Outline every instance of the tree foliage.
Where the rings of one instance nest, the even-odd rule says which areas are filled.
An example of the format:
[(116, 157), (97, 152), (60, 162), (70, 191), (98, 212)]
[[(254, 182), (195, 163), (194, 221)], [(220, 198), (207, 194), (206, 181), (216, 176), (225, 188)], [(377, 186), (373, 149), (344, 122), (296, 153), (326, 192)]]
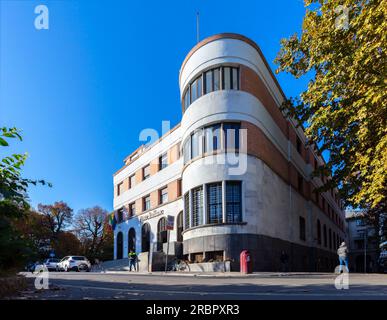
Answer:
[(308, 0), (304, 2), (307, 9), (303, 22), (301, 35), (295, 34), (289, 38), (281, 40), (281, 48), (275, 60), (279, 66), (277, 72), (288, 72), (297, 78), (308, 74), (312, 76), (307, 88), (300, 96), (289, 100), (284, 104), (283, 109), (305, 126), (305, 131), (310, 144), (317, 145), (320, 153), (326, 150), (330, 153), (326, 166), (319, 168), (319, 173), (332, 171), (332, 180), (328, 180), (323, 189), (328, 189), (338, 185), (342, 197), (348, 205), (386, 211), (387, 181), (387, 114), (386, 65), (387, 25), (386, 20), (387, 0), (360, 0), (356, 1), (322, 0)]
[(110, 241), (109, 234), (109, 229), (107, 223), (108, 211), (103, 209), (98, 206), (81, 210), (80, 210), (75, 218), (75, 228), (78, 235), (82, 242), (85, 254), (92, 259), (95, 258), (101, 258), (101, 252), (106, 243), (106, 241)]
[(60, 202), (56, 202), (52, 205), (48, 205), (38, 204), (38, 210), (44, 217), (44, 222), (50, 231), (53, 238), (56, 239), (61, 232), (68, 226), (72, 223), (73, 211), (65, 202), (61, 201)]

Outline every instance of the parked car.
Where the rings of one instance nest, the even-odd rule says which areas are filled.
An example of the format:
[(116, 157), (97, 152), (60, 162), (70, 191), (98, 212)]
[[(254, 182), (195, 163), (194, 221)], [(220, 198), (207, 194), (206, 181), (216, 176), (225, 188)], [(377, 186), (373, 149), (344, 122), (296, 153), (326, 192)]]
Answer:
[(41, 261), (38, 261), (34, 262), (30, 262), (26, 265), (25, 270), (28, 272), (34, 272), (38, 269), (42, 270), (44, 266), (44, 263), (40, 262)]
[(56, 270), (59, 271), (72, 271), (70, 270), (77, 271), (85, 271), (89, 272), (91, 268), (91, 264), (87, 258), (83, 256), (65, 256), (57, 265)]
[(54, 258), (49, 258), (44, 261), (44, 264), (49, 271), (56, 271), (57, 267), (57, 265), (60, 261), (60, 259)]

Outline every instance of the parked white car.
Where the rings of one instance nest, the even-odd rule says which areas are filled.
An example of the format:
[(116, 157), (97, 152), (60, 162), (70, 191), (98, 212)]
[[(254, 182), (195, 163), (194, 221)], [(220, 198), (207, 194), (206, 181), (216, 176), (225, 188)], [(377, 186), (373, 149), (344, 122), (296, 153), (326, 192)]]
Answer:
[(83, 256), (65, 256), (57, 265), (56, 271), (70, 271), (72, 270), (75, 271), (85, 271), (89, 272), (91, 268), (91, 264), (87, 258)]
[(57, 265), (60, 261), (60, 259), (54, 258), (48, 258), (50, 259), (46, 259), (44, 262), (45, 267), (50, 271), (55, 271), (57, 269)]

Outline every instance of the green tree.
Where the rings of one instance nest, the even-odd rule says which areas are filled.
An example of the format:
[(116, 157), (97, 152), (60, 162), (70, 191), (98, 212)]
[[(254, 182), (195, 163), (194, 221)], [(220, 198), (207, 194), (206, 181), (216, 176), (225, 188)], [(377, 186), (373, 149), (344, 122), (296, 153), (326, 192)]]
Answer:
[[(20, 267), (30, 256), (34, 254), (34, 249), (29, 241), (16, 227), (16, 223), (26, 217), (29, 211), (29, 207), (27, 191), (29, 185), (39, 183), (44, 185), (46, 182), (42, 180), (37, 181), (21, 177), (21, 171), (28, 154), (13, 154), (0, 159), (0, 271), (9, 268)], [(0, 147), (5, 147), (9, 146), (8, 140), (15, 139), (22, 140), (19, 129), (12, 128), (0, 127)]]
[(289, 38), (281, 40), (281, 48), (275, 61), (279, 65), (277, 72), (288, 72), (297, 78), (309, 74), (311, 79), (306, 90), (298, 97), (290, 99), (283, 105), (283, 110), (305, 127), (305, 131), (311, 145), (317, 146), (320, 153), (328, 150), (329, 156), (326, 165), (316, 170), (315, 175), (332, 173), (332, 179), (328, 181), (321, 190), (327, 190), (335, 186), (339, 187), (342, 198), (346, 200), (346, 205), (372, 209), (376, 212), (386, 212), (387, 182), (387, 110), (386, 69), (387, 25), (386, 20), (387, 0), (305, 0), (307, 9), (303, 22), (301, 35), (295, 34)]

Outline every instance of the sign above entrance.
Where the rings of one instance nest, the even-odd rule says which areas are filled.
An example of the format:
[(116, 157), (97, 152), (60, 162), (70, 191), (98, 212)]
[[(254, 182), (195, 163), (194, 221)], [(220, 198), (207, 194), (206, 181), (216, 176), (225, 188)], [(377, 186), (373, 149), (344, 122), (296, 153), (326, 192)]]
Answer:
[(154, 210), (149, 212), (145, 214), (144, 214), (139, 217), (140, 221), (143, 222), (157, 216), (164, 214), (164, 210)]
[(174, 228), (174, 217), (170, 215), (168, 215), (167, 218), (167, 222), (166, 229), (169, 230), (173, 230)]

